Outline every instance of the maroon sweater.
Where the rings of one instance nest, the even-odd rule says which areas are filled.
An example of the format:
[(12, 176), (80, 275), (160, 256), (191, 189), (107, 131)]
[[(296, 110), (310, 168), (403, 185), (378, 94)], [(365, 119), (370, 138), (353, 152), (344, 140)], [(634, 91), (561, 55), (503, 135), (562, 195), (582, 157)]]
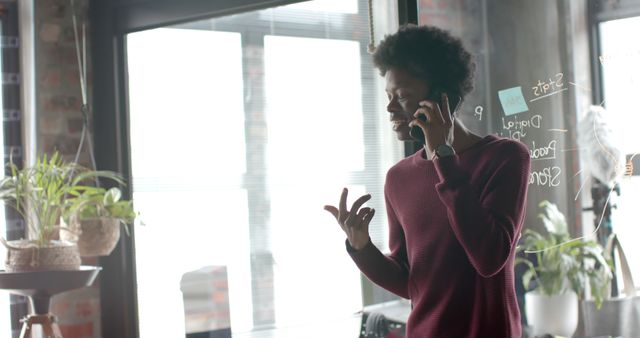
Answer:
[(530, 154), (522, 143), (489, 135), (471, 148), (455, 156), (432, 161), (425, 159), (424, 149), (400, 161), (387, 172), (385, 195), (389, 225), (389, 255), (382, 254), (371, 242), (361, 250), (356, 251), (347, 244), (348, 251), (359, 268), (371, 281), (402, 297), (411, 299), (412, 309), (407, 325), (407, 335), (411, 338), (521, 338), (521, 326), (514, 285), (514, 260), (516, 244), (524, 221), (530, 166)]

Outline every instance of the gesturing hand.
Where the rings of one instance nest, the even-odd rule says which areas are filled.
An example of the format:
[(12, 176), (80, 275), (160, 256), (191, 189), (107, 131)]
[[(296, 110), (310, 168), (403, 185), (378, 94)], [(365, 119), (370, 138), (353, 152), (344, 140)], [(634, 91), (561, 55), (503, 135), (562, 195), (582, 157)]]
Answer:
[(369, 224), (375, 213), (375, 209), (366, 207), (360, 208), (363, 204), (371, 198), (370, 194), (362, 196), (354, 202), (350, 210), (347, 210), (346, 203), (348, 191), (345, 187), (342, 192), (338, 208), (327, 204), (324, 209), (331, 213), (336, 219), (342, 229), (346, 234), (350, 245), (357, 250), (361, 249), (369, 243)]

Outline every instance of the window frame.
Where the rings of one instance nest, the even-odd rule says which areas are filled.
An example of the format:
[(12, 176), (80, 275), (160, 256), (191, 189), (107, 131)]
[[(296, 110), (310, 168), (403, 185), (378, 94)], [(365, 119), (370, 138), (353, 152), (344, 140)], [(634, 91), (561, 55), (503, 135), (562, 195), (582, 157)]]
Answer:
[[(619, 0), (615, 2), (604, 0), (588, 0), (588, 17), (590, 29), (590, 35), (589, 39), (590, 45), (591, 70), (592, 78), (592, 98), (593, 102), (599, 103), (606, 107), (604, 95), (604, 69), (603, 64), (599, 62), (599, 58), (602, 54), (602, 49), (600, 24), (604, 22), (636, 17), (640, 17), (640, 1), (636, 0)], [(619, 291), (618, 288), (617, 276), (614, 275), (612, 286), (612, 294), (617, 295)], [(593, 207), (584, 209), (584, 211), (593, 211), (596, 204), (594, 199)], [(640, 159), (634, 159), (634, 165), (638, 164)], [(606, 211), (599, 210), (595, 213), (599, 214)], [(614, 258), (614, 267), (618, 264)], [(613, 191), (608, 192), (613, 194)]]
[[(198, 0), (121, 0), (117, 1), (90, 1), (89, 18), (91, 25), (91, 59), (93, 66), (92, 104), (94, 125), (101, 128), (94, 128), (95, 148), (97, 167), (101, 169), (118, 171), (130, 182), (131, 176), (130, 150), (128, 111), (126, 60), (126, 34), (141, 30), (250, 11), (299, 2), (302, 0), (234, 0), (220, 1)], [(115, 337), (130, 338), (139, 337), (138, 308), (136, 290), (136, 266), (134, 252), (135, 229), (132, 227), (130, 236), (122, 236), (118, 244), (110, 256), (100, 258), (99, 263), (103, 268), (100, 279), (102, 333), (103, 337)], [(416, 0), (397, 0), (399, 24), (413, 23), (417, 24), (418, 5)], [(374, 286), (363, 279), (363, 297), (373, 297)], [(418, 144), (406, 143), (405, 154), (409, 155), (416, 151)], [(125, 198), (131, 198), (132, 191), (130, 186), (122, 192)]]
[(607, 0), (588, 0), (588, 17), (590, 29), (590, 45), (592, 65), (593, 87), (592, 95), (593, 102), (603, 102), (604, 98), (603, 79), (603, 67), (598, 61), (598, 57), (601, 53), (600, 31), (599, 27), (602, 22), (640, 16), (640, 1), (634, 0), (619, 0), (614, 3)]
[[(24, 107), (29, 105), (25, 98), (26, 86), (31, 85), (31, 81), (26, 77), (32, 75), (29, 69), (22, 69), (23, 55), (26, 51), (22, 44), (25, 38), (24, 34), (30, 33), (22, 31), (20, 14), (25, 8), (26, 4), (15, 2), (2, 2), (0, 6), (0, 21), (2, 36), (2, 44), (0, 48), (2, 52), (2, 69), (3, 81), (2, 85), (3, 105), (2, 109), (4, 137), (2, 144), (5, 150), (5, 156), (3, 161), (6, 165), (10, 158), (20, 167), (25, 164), (29, 144), (25, 144), (24, 135), (28, 126), (29, 119), (24, 112)], [(5, 329), (11, 330), (12, 335), (17, 335), (20, 331), (22, 326), (21, 319), (28, 314), (28, 301), (26, 297), (2, 292), (4, 297), (10, 298), (10, 327)], [(24, 238), (26, 234), (26, 229), (23, 219), (14, 209), (5, 205), (5, 223), (6, 233), (1, 235), (8, 240)], [(10, 175), (8, 168), (5, 164), (5, 175)], [(7, 156), (7, 150), (12, 153), (12, 157)], [(4, 82), (5, 77), (11, 81)], [(12, 41), (16, 43), (8, 43)]]

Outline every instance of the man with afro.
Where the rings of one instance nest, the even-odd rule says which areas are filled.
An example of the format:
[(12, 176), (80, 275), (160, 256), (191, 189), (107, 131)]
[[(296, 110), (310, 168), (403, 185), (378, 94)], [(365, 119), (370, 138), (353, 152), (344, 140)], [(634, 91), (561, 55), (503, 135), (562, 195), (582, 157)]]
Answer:
[(390, 120), (399, 140), (410, 141), (416, 138), (423, 142), (423, 148), (394, 165), (387, 173), (384, 192), (389, 224), (389, 254), (383, 254), (370, 240), (368, 228), (376, 210), (362, 206), (372, 196), (366, 195), (358, 198), (349, 209), (346, 203), (348, 191), (344, 188), (338, 206), (326, 205), (325, 209), (334, 215), (347, 237), (346, 249), (358, 267), (370, 280), (393, 293), (411, 300), (412, 308), (407, 324), (407, 336), (414, 338), (467, 338), (476, 337), (499, 338), (520, 338), (522, 332), (514, 284), (514, 262), (516, 247), (524, 220), (530, 165), (530, 157), (527, 148), (519, 142), (491, 135), (481, 137), (471, 132), (455, 117), (460, 103), (473, 88), (474, 65), (462, 42), (440, 28), (425, 26), (404, 26), (381, 42), (373, 55), (374, 63), (385, 78)]

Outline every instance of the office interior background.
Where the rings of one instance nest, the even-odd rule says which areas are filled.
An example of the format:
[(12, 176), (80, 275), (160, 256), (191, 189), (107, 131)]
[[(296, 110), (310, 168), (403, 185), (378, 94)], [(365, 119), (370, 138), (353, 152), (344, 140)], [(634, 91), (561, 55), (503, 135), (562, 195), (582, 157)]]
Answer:
[[(80, 39), (86, 64), (91, 143), (80, 150), (80, 162), (90, 166), (92, 146), (97, 168), (121, 172), (128, 182), (123, 195), (132, 199), (145, 224), (132, 227), (110, 256), (82, 261), (103, 268), (94, 286), (57, 295), (52, 305), (65, 338), (132, 337), (176, 337), (227, 328), (237, 337), (359, 337), (363, 307), (398, 300), (363, 277), (345, 251), (343, 233), (322, 206), (335, 201), (344, 185), (355, 195), (372, 193), (369, 205), (378, 211), (371, 226), (373, 244), (386, 251), (387, 232), (383, 188), (386, 169), (418, 149), (416, 144), (396, 142), (388, 120), (384, 83), (367, 52), (371, 32), (375, 43), (407, 23), (438, 26), (461, 38), (476, 62), (475, 89), (465, 100), (458, 117), (474, 132), (518, 139), (534, 150), (525, 228), (544, 229), (537, 216), (541, 200), (553, 201), (566, 216), (572, 237), (591, 236), (607, 211), (606, 226), (616, 233), (631, 262), (633, 278), (640, 280), (639, 216), (640, 182), (636, 153), (640, 153), (640, 115), (634, 100), (640, 90), (640, 41), (634, 37), (640, 29), (640, 0), (373, 0), (371, 23), (368, 0), (269, 1), (265, 0), (206, 1), (200, 0), (0, 0), (4, 115), (3, 142), (4, 162), (18, 159), (29, 165), (40, 154), (57, 151), (71, 160), (79, 149), (83, 122), (77, 43)], [(596, 204), (599, 185), (592, 176), (578, 126), (592, 105), (605, 108), (617, 143), (632, 169), (603, 193), (608, 205)], [(25, 298), (0, 292), (0, 335), (17, 337), (29, 304)], [(520, 87), (527, 110), (516, 115), (506, 114), (498, 92)], [(0, 231), (8, 240), (25, 236), (24, 223), (2, 213)], [(73, 17), (82, 29), (79, 40), (74, 30)]]

